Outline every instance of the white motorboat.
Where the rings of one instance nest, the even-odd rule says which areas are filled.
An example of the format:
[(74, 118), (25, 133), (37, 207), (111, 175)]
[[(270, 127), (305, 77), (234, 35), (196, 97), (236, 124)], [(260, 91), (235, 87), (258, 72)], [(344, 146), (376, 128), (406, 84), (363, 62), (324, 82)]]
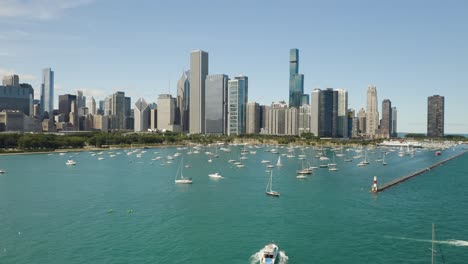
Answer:
[(274, 168), (275, 166), (276, 165), (270, 164), (265, 167), (270, 168)]
[(215, 178), (218, 179), (223, 178), (223, 176), (216, 172), (216, 173), (211, 174), (207, 175), (211, 178)]
[(264, 247), (262, 255), (260, 262), (262, 264), (274, 264), (276, 260), (278, 253), (278, 246), (274, 244), (270, 244)]
[(67, 159), (66, 165), (76, 165), (76, 162), (70, 159), (68, 161)]
[(270, 163), (270, 161), (266, 160), (262, 160), (261, 163)]

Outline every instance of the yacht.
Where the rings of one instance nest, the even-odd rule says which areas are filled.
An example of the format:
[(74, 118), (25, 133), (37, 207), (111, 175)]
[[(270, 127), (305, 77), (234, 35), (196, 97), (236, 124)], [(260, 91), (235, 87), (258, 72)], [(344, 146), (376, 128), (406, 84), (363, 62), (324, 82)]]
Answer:
[(207, 175), (211, 178), (215, 178), (218, 179), (223, 178), (223, 176), (216, 172), (216, 173), (211, 174)]
[(260, 262), (262, 264), (274, 264), (278, 254), (278, 246), (274, 244), (270, 244), (264, 247), (262, 255)]
[(68, 161), (67, 159), (66, 165), (76, 165), (76, 162), (70, 159)]
[(5, 170), (1, 169), (0, 170), (0, 174), (5, 174), (7, 172)]
[(270, 163), (270, 161), (266, 160), (262, 160), (261, 163)]

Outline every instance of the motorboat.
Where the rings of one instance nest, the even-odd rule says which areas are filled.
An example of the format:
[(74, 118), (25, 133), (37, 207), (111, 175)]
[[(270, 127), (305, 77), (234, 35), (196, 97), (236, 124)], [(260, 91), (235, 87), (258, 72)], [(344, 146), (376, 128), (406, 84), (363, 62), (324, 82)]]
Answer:
[(278, 246), (274, 244), (270, 244), (264, 247), (266, 248), (263, 249), (262, 256), (260, 262), (262, 264), (274, 264), (278, 254)]
[(218, 179), (223, 178), (222, 174), (221, 176), (218, 172), (215, 173), (207, 175), (212, 178), (217, 178)]
[(68, 161), (67, 159), (66, 165), (76, 165), (76, 162), (70, 159)]

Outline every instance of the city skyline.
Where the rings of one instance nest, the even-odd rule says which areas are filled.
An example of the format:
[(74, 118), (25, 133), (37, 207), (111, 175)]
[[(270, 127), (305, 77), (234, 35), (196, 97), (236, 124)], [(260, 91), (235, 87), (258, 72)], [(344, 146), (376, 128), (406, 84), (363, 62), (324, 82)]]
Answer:
[[(377, 86), (380, 100), (388, 98), (398, 107), (398, 131), (426, 133), (427, 97), (434, 94), (445, 95), (445, 133), (468, 133), (468, 121), (457, 109), (463, 106), (463, 98), (467, 98), (467, 54), (461, 52), (467, 37), (466, 18), (463, 14), (468, 4), (458, 0), (449, 4), (427, 3), (405, 3), (405, 12), (399, 7), (403, 2), (393, 5), (383, 3), (369, 4), (362, 3), (356, 7), (349, 3), (300, 3), (303, 7), (294, 15), (288, 14), (286, 6), (278, 3), (269, 5), (253, 4), (262, 7), (260, 12), (246, 11), (246, 20), (242, 26), (252, 23), (253, 27), (245, 30), (246, 42), (235, 45), (220, 41), (227, 38), (226, 31), (237, 29), (235, 25), (223, 20), (213, 26), (206, 18), (194, 19), (194, 15), (184, 10), (179, 22), (162, 23), (170, 15), (176, 13), (175, 4), (167, 3), (157, 9), (165, 15), (154, 19), (150, 11), (156, 9), (152, 3), (143, 2), (140, 7), (130, 7), (128, 3), (116, 1), (114, 13), (103, 17), (97, 16), (110, 5), (102, 1), (87, 1), (84, 5), (77, 4), (67, 8), (52, 8), (48, 16), (37, 16), (33, 5), (24, 5), (24, 14), (0, 12), (0, 24), (7, 26), (0, 33), (2, 41), (0, 45), (0, 77), (17, 73), (23, 82), (32, 83), (36, 100), (40, 97), (41, 69), (49, 67), (54, 70), (54, 94), (76, 94), (76, 90), (83, 90), (85, 96), (101, 100), (117, 91), (125, 91), (135, 102), (140, 96), (149, 102), (156, 102), (158, 94), (169, 93), (176, 96), (176, 83), (184, 69), (190, 69), (188, 55), (192, 50), (201, 49), (210, 53), (210, 73), (229, 73), (229, 76), (249, 75), (249, 100), (267, 105), (274, 101), (289, 100), (288, 52), (292, 47), (300, 50), (300, 73), (304, 75), (304, 93), (310, 95), (314, 88), (343, 88), (349, 92), (349, 107), (356, 111), (365, 106), (366, 87), (370, 84)], [(119, 30), (115, 29), (118, 14), (132, 8), (141, 11), (141, 16)], [(223, 8), (227, 6), (207, 1), (197, 6), (187, 1), (187, 10)], [(194, 26), (207, 26), (211, 29), (225, 29), (199, 33), (186, 28), (187, 21), (193, 22)], [(145, 36), (146, 40), (132, 44), (119, 36), (130, 32), (133, 37)], [(327, 18), (327, 23), (311, 24), (305, 14), (314, 9), (317, 21)], [(118, 35), (122, 50), (108, 47), (105, 40), (113, 41)], [(438, 12), (440, 20), (425, 19), (434, 9)], [(260, 26), (256, 22), (262, 20), (266, 22), (259, 37), (255, 35)], [(292, 29), (290, 19), (295, 16), (302, 22)], [(1, 10), (11, 10), (11, 3), (1, 3)], [(142, 26), (137, 32), (131, 32), (132, 28)], [(153, 37), (143, 33), (154, 32)], [(80, 26), (83, 18), (88, 22)], [(20, 6), (20, 1), (10, 1)], [(278, 16), (285, 18), (276, 22)], [(322, 40), (315, 43), (316, 37)], [(229, 7), (234, 10), (241, 7)], [(288, 39), (275, 42), (276, 39)], [(57, 96), (53, 99), (57, 105)]]

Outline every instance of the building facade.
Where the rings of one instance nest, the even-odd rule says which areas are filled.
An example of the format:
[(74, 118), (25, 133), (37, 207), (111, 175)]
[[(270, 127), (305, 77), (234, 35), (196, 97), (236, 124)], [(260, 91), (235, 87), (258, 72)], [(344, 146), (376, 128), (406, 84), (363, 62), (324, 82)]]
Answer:
[(292, 107), (299, 108), (302, 104), (303, 100), (304, 88), (304, 75), (299, 73), (299, 49), (291, 49), (290, 52), (289, 62), (290, 66), (289, 79), (289, 106)]
[(392, 134), (392, 110), (391, 101), (388, 99), (384, 99), (382, 102), (382, 118), (380, 124), (380, 137), (385, 138), (390, 138)]
[(428, 103), (427, 126), (427, 137), (444, 137), (444, 96), (437, 95), (433, 95), (428, 97)]
[(397, 109), (396, 107), (392, 107), (392, 123), (391, 121), (392, 125), (392, 132), (391, 130), (392, 137), (398, 137), (397, 126)]
[(176, 118), (176, 98), (174, 98), (169, 94), (162, 94), (158, 96), (157, 106), (158, 104), (157, 113), (157, 129), (163, 131), (180, 132), (179, 125), (175, 124)]
[(238, 79), (237, 77), (233, 80), (228, 80), (228, 96), (227, 100), (228, 104), (227, 117), (228, 120), (227, 125), (227, 135), (237, 135), (244, 134), (246, 130), (246, 122), (245, 113), (247, 101), (245, 100), (248, 98), (246, 94), (248, 85), (246, 82), (246, 78), (242, 78)]
[(375, 86), (370, 85), (368, 88), (367, 93), (367, 100), (366, 121), (366, 135), (369, 137), (374, 137), (376, 136), (378, 132), (379, 118), (378, 106), (377, 95), (377, 90)]
[(54, 71), (51, 70), (51, 68), (45, 68), (47, 69), (43, 69), (42, 74), (41, 95), (41, 112), (42, 114), (47, 113), (50, 115), (54, 114), (53, 113), (54, 101)]
[(10, 75), (8, 76), (4, 76), (2, 82), (4, 87), (5, 86), (18, 86), (19, 84), (19, 76), (17, 75)]
[(192, 134), (204, 133), (205, 123), (205, 80), (208, 73), (208, 53), (200, 50), (191, 52), (190, 57), (190, 87), (189, 122), (189, 132)]
[(144, 98), (139, 98), (135, 104), (134, 111), (134, 131), (137, 132), (146, 132), (150, 126), (150, 110), (148, 105)]
[(17, 110), (21, 111), (26, 115), (33, 115), (33, 109), (34, 91), (30, 84), (23, 84), (15, 86), (0, 86), (0, 111), (5, 110)]
[(205, 119), (204, 130), (206, 134), (225, 134), (227, 125), (226, 124), (226, 114), (227, 108), (226, 99), (227, 95), (228, 83), (229, 79), (227, 75), (223, 74), (217, 74), (215, 75), (207, 75), (205, 82)]
[(338, 99), (337, 104), (338, 102), (337, 111), (337, 137), (346, 138), (349, 136), (348, 117), (348, 93), (346, 90), (342, 89), (337, 89)]
[(177, 84), (177, 106), (179, 110), (181, 132), (189, 132), (189, 117), (190, 95), (190, 71), (184, 71)]
[(260, 106), (258, 103), (254, 102), (248, 102), (246, 108), (246, 134), (256, 134), (260, 132), (260, 124), (261, 120), (260, 119), (261, 113)]

